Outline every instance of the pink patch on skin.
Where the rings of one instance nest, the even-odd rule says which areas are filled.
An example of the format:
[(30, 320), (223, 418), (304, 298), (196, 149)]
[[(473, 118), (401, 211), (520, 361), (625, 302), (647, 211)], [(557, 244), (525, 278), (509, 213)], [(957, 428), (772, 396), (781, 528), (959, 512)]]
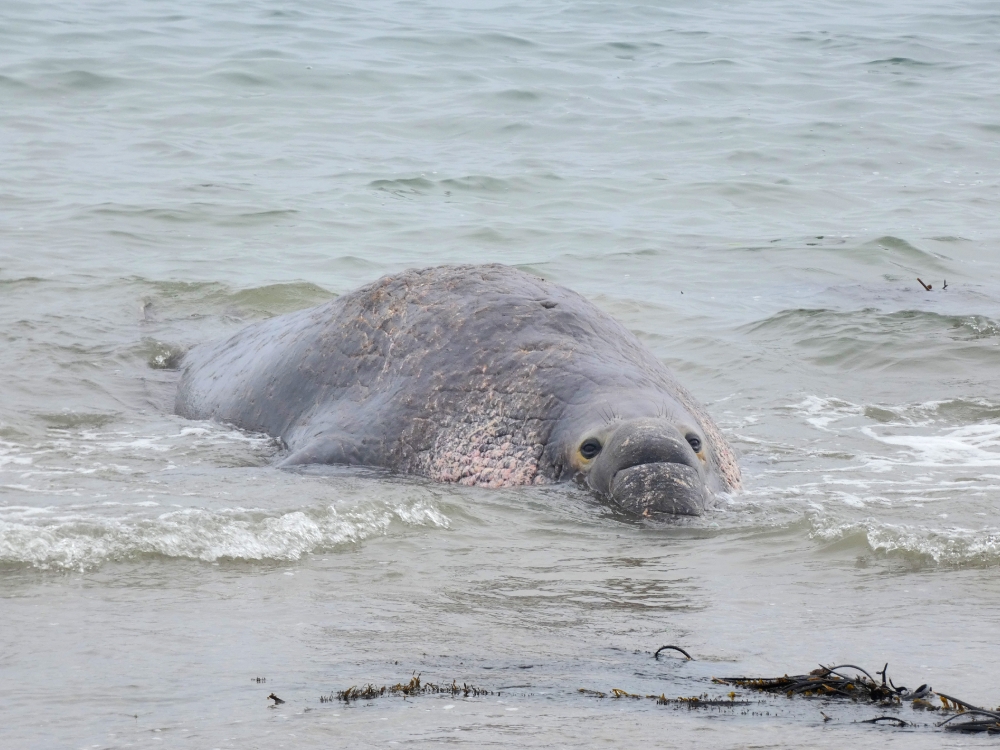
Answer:
[(487, 396), (486, 403), (469, 409), (463, 418), (447, 418), (440, 423), (432, 448), (416, 453), (409, 462), (408, 470), (438, 481), (453, 482), (469, 486), (504, 487), (545, 483), (545, 479), (539, 475), (539, 461), (544, 448), (541, 437), (533, 431), (525, 421), (509, 419), (504, 412), (503, 397), (493, 393)]

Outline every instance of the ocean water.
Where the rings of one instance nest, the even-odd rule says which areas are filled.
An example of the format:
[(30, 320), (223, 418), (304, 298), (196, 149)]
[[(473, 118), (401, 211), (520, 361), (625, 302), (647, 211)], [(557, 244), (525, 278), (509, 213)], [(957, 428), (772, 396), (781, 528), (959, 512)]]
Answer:
[[(924, 725), (903, 729), (854, 723), (880, 710), (782, 699), (739, 710), (682, 709), (579, 693), (579, 688), (672, 696), (726, 693), (711, 677), (797, 673), (831, 662), (858, 664), (989, 707), (1000, 703), (994, 666), (1000, 658), (1000, 387), (1000, 10), (991, 2), (451, 2), (8, 2), (0, 8), (0, 686), (3, 748), (500, 746), (883, 747), (994, 746), (995, 739), (954, 736), (934, 727), (939, 715), (897, 714)], [(511, 263), (577, 290), (627, 324), (706, 406), (740, 452), (746, 489), (700, 519), (672, 522), (629, 519), (572, 486), (482, 491), (369, 471), (274, 469), (279, 447), (271, 439), (172, 415), (177, 359), (189, 345), (227, 335), (253, 321), (316, 304), (401, 268), (459, 262)], [(431, 683), (471, 683), (501, 695), (321, 702), (333, 690), (408, 681), (415, 672)], [(697, 661), (651, 656), (667, 642), (688, 648)]]

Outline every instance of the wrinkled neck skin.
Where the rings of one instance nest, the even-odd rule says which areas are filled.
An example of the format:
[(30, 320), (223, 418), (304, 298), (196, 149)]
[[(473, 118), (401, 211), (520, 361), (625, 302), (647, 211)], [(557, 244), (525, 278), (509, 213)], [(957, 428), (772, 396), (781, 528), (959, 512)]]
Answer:
[(712, 444), (699, 423), (680, 403), (662, 391), (615, 392), (587, 394), (579, 403), (569, 403), (550, 437), (550, 455), (562, 478), (569, 478), (587, 487), (600, 496), (630, 512), (645, 516), (657, 514), (696, 515), (703, 513), (714, 494), (724, 489), (711, 456)]

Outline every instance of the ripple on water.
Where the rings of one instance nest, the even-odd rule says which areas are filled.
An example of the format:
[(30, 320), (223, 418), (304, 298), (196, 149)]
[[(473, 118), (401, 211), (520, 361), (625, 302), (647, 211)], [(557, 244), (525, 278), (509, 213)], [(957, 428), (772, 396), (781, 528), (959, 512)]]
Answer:
[(785, 310), (758, 322), (744, 326), (742, 330), (760, 344), (778, 346), (814, 364), (841, 370), (866, 370), (875, 371), (900, 368), (925, 373), (932, 369), (943, 369), (971, 362), (982, 364), (1000, 364), (1000, 324), (987, 316), (950, 314), (921, 310), (882, 311), (875, 307), (843, 312), (831, 309), (799, 309)]
[[(517, 177), (513, 178), (474, 174), (464, 176), (435, 179), (424, 176), (390, 179), (379, 179), (368, 183), (370, 188), (402, 196), (409, 195), (418, 195), (464, 193), (486, 195), (494, 194), (499, 195), (511, 192), (528, 192), (537, 178)], [(539, 178), (547, 181), (553, 179), (552, 175), (544, 175)]]
[[(128, 281), (138, 286), (141, 303), (140, 309), (144, 321), (154, 323), (189, 318), (193, 316), (224, 315), (248, 319), (264, 318), (321, 304), (338, 295), (314, 283), (301, 281), (271, 284), (243, 289), (235, 289), (226, 284), (214, 282), (169, 282), (134, 277)], [(149, 344), (144, 340), (137, 350), (140, 354), (148, 354)]]

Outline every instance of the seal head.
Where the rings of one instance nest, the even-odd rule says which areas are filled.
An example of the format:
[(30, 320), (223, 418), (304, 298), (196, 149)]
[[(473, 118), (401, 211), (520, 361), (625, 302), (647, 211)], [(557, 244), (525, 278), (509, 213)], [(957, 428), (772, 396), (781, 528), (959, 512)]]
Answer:
[(635, 419), (619, 423), (586, 438), (579, 448), (581, 455), (597, 453), (589, 462), (585, 481), (590, 488), (627, 510), (645, 515), (658, 512), (680, 515), (698, 515), (703, 511), (709, 495), (705, 479), (705, 462), (701, 440), (693, 430), (684, 435), (670, 422), (660, 419)]
[[(598, 402), (580, 410), (581, 418), (568, 421), (567, 427), (554, 437), (563, 443), (562, 448), (574, 480), (629, 512), (646, 516), (658, 513), (677, 515), (701, 515), (715, 493), (729, 489), (718, 479), (718, 457), (713, 455), (712, 442), (697, 419), (679, 403), (670, 399), (669, 408), (664, 408), (662, 392), (656, 400), (646, 393), (631, 399), (620, 393), (614, 396), (615, 405)], [(595, 423), (594, 412), (607, 417)]]

